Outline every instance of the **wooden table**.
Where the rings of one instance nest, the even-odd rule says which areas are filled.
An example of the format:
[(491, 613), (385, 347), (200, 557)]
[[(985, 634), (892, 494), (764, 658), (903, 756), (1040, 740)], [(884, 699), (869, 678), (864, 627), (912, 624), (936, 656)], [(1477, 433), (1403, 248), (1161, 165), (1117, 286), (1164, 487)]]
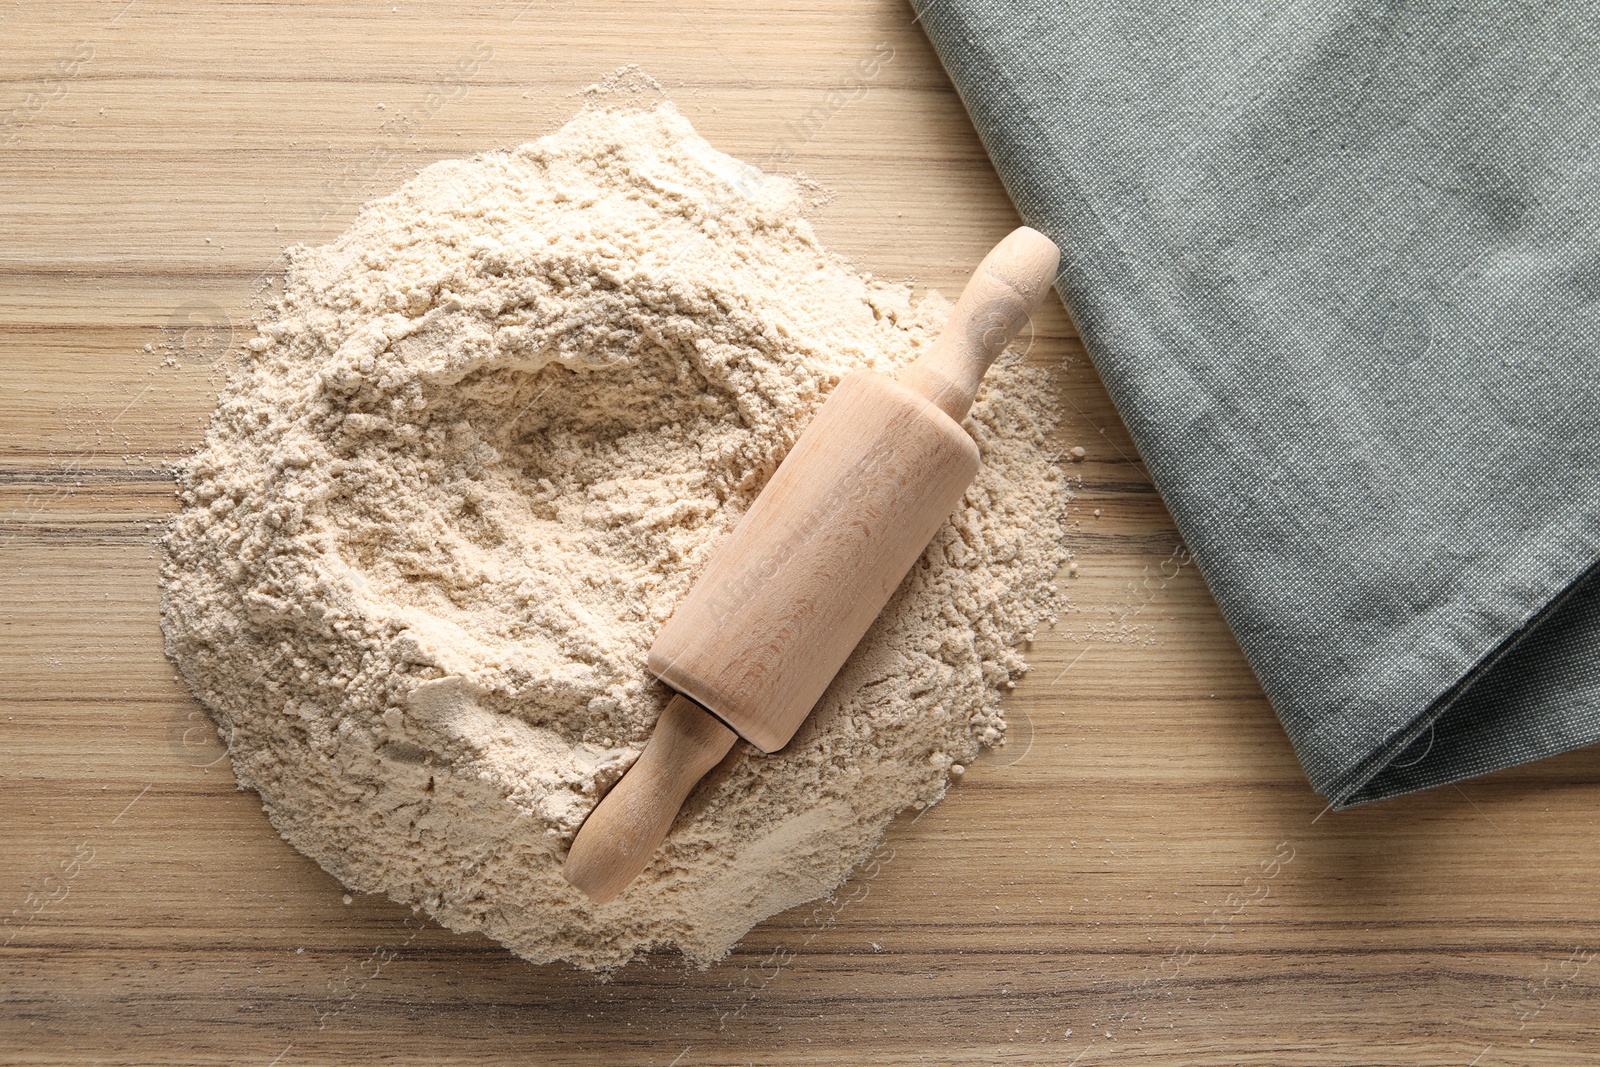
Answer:
[(874, 272), (955, 293), (968, 266), (1017, 220), (952, 89), (906, 6), (842, 1), (760, 11), (734, 3), (225, 6), (113, 0), (11, 7), (0, 18), (0, 272), (0, 716), (0, 818), (7, 856), (0, 866), (0, 1060), (23, 1063), (295, 1065), (321, 1063), (743, 1064), (747, 1063), (1576, 1064), (1600, 1055), (1600, 898), (1594, 880), (1600, 749), (1345, 814), (1323, 814), (1056, 301), (1041, 317), (1033, 358), (1061, 369), (1066, 444), (1086, 447), (1072, 537), (1081, 576), (1067, 580), (1075, 609), (1032, 650), (1037, 670), (1011, 703), (1014, 744), (975, 765), (943, 805), (892, 830), (873, 876), (758, 927), (727, 961), (702, 973), (657, 957), (601, 983), (563, 966), (531, 967), (484, 939), (448, 933), (379, 898), (355, 898), (275, 836), (164, 659), (157, 619), (156, 537), (174, 502), (165, 464), (198, 442), (249, 298), (285, 244), (330, 239), (364, 199), (392, 188), (425, 162), (532, 140), (578, 108), (577, 90), (626, 63), (642, 63), (714, 145), (759, 165), (787, 147), (788, 163), (833, 193), (814, 215), (825, 242)]

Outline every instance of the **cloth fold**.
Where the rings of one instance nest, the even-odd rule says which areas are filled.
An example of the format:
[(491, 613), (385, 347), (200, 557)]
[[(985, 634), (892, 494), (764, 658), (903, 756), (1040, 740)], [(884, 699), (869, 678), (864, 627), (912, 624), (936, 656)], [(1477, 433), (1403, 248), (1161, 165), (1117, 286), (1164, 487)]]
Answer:
[(1337, 808), (1457, 780), (1600, 740), (1600, 171), (1600, 10), (1519, 0), (1408, 3), (1240, 0), (915, 0), (914, 5), (1024, 220), (1064, 247), (1058, 288), (1166, 503), (1314, 785)]

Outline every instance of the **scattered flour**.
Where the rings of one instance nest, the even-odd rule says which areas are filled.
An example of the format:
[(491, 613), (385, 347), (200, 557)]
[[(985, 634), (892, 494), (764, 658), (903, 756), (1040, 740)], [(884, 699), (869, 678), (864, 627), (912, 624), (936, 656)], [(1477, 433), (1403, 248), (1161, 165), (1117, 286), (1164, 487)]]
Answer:
[(1026, 667), (1017, 647), (1054, 614), (1066, 491), (1044, 440), (1051, 423), (1043, 373), (1014, 363), (996, 370), (968, 421), (985, 463), (961, 510), (939, 534), (792, 744), (767, 758), (742, 745), (698, 787), (648, 871), (615, 902), (597, 906), (560, 878), (561, 859), (584, 816), (637, 755), (669, 694), (643, 666), (652, 637), (839, 378), (853, 368), (899, 369), (930, 343), (949, 305), (863, 278), (821, 248), (803, 216), (800, 189), (713, 150), (670, 105), (622, 107), (595, 102), (557, 133), (515, 150), (433, 165), (394, 194), (371, 203), (332, 245), (291, 248), (284, 291), (263, 316), (219, 403), (203, 446), (179, 471), (182, 507), (165, 542), (163, 621), (169, 655), (223, 730), (240, 786), (258, 791), (275, 828), (349, 887), (420, 906), (450, 929), (486, 932), (526, 958), (608, 971), (647, 949), (673, 946), (701, 965), (718, 959), (760, 919), (834, 890), (903, 808), (934, 803), (980, 748), (1003, 739), (1000, 695)]

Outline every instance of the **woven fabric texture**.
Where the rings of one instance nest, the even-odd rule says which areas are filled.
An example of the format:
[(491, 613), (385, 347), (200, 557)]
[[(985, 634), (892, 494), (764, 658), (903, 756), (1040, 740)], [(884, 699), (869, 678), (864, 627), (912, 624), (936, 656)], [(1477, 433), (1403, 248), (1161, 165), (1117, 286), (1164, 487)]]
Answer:
[(1457, 780), (1600, 740), (1600, 308), (1600, 10), (1593, 5), (1496, 0), (1276, 3), (1265, 0), (918, 0), (917, 11), (1023, 218), (1064, 246), (1058, 288), (1165, 501), (1316, 789), (1339, 807)]

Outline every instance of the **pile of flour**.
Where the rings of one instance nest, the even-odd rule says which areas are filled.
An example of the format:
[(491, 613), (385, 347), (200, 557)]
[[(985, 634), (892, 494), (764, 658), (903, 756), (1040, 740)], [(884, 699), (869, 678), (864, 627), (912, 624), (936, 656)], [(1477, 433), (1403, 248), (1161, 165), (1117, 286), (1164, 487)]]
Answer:
[(224, 733), (241, 787), (257, 790), (276, 829), (349, 887), (420, 906), (450, 929), (486, 932), (526, 958), (609, 970), (648, 948), (673, 946), (700, 964), (716, 960), (762, 918), (834, 890), (902, 808), (937, 802), (961, 766), (1004, 735), (1000, 695), (1026, 667), (1017, 647), (1054, 613), (1066, 494), (1045, 442), (1051, 424), (1042, 373), (1014, 364), (996, 369), (967, 423), (983, 454), (980, 476), (791, 745), (767, 758), (742, 745), (698, 787), (647, 872), (616, 901), (597, 906), (561, 879), (564, 852), (586, 814), (639, 753), (670, 694), (644, 670), (648, 644), (832, 387), (855, 367), (895, 371), (931, 343), (949, 305), (864, 278), (821, 247), (803, 216), (800, 189), (713, 150), (670, 105), (628, 108), (595, 103), (557, 133), (515, 150), (433, 165), (394, 194), (368, 204), (347, 232), (326, 247), (290, 249), (287, 277), (221, 398), (202, 448), (179, 469), (181, 509), (165, 542), (163, 620), (168, 652)]

